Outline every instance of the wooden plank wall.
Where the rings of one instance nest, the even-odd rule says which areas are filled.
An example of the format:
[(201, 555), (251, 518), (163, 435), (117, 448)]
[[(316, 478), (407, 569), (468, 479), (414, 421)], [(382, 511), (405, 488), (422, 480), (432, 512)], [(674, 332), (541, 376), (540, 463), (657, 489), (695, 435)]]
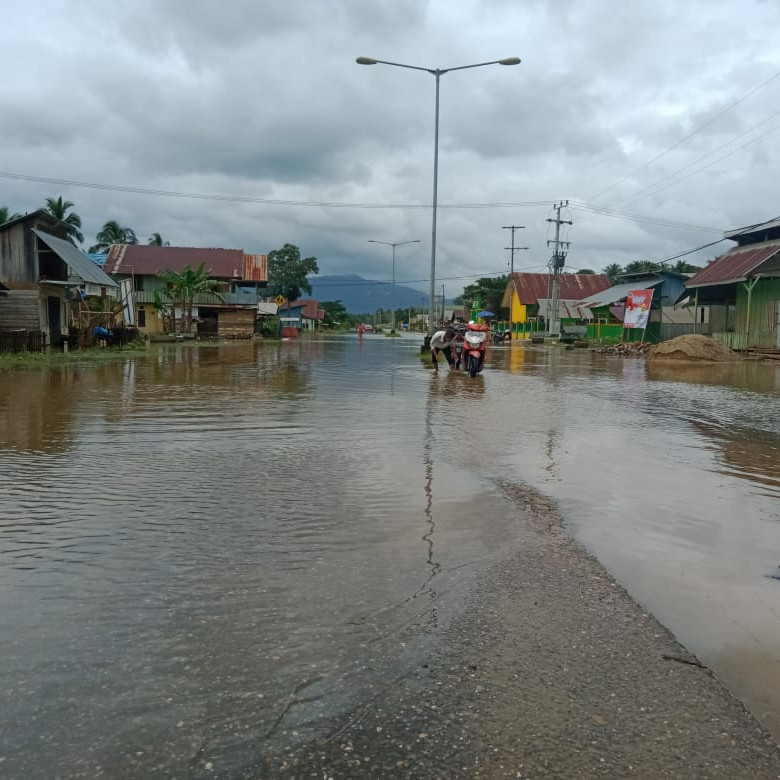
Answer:
[(250, 338), (254, 335), (255, 309), (224, 309), (219, 311), (218, 316), (218, 336), (222, 338)]
[(39, 294), (37, 290), (9, 290), (0, 292), (0, 329), (5, 330), (16, 329), (41, 330), (39, 302)]

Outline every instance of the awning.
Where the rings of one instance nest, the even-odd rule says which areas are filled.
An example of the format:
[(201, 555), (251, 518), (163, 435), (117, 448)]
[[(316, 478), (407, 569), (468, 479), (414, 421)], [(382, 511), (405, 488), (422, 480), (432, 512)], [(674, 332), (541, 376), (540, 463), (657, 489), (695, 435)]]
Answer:
[(40, 239), (68, 265), (69, 275), (76, 276), (85, 282), (108, 288), (115, 288), (119, 285), (82, 252), (68, 241), (56, 237), (37, 229), (33, 229), (33, 233)]
[(577, 302), (577, 307), (594, 308), (598, 308), (615, 304), (624, 301), (630, 292), (639, 289), (650, 289), (662, 283), (662, 278), (655, 281), (645, 281), (619, 284), (597, 293)]

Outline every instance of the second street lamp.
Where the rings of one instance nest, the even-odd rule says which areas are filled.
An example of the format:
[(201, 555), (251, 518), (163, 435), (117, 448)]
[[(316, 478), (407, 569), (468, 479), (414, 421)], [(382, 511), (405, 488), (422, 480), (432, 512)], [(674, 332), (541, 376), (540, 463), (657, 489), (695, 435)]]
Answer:
[(440, 77), (446, 73), (453, 71), (475, 68), (490, 65), (496, 65), (513, 66), (522, 63), (519, 57), (511, 57), (498, 60), (448, 68), (430, 68), (387, 61), (362, 56), (356, 58), (356, 63), (362, 65), (369, 65), (382, 64), (427, 72), (435, 77), (435, 119), (433, 187), (432, 210), (431, 267), (430, 274), (429, 327), (433, 327), (435, 306), (434, 302), (435, 292), (436, 240), (438, 184), (438, 154)]
[(389, 242), (377, 240), (368, 240), (369, 243), (375, 243), (387, 245), (392, 247), (392, 271), (391, 294), (391, 328), (394, 332), (396, 324), (395, 319), (394, 290), (395, 280), (395, 251), (397, 246), (414, 243), (420, 243), (420, 240), (410, 240), (399, 242)]

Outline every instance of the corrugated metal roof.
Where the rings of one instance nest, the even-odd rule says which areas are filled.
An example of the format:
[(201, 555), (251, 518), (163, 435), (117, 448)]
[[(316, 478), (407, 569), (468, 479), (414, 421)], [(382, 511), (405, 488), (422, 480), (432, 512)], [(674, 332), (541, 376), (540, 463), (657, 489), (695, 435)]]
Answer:
[(70, 275), (77, 276), (85, 282), (112, 288), (117, 287), (117, 283), (112, 279), (98, 266), (93, 262), (81, 251), (68, 241), (58, 238), (38, 229), (33, 228), (32, 232), (39, 238), (68, 265)]
[(724, 237), (730, 239), (735, 239), (740, 236), (780, 228), (780, 216), (773, 219), (762, 223), (758, 223), (724, 232)]
[(165, 247), (145, 245), (112, 245), (109, 249), (105, 269), (108, 273), (117, 274), (154, 275), (167, 270), (181, 272), (186, 265), (195, 270), (202, 262), (212, 278), (232, 279), (241, 278), (244, 271), (244, 250), (236, 249), (180, 247)]
[(623, 301), (631, 291), (639, 289), (649, 289), (657, 286), (662, 283), (662, 279), (654, 280), (643, 281), (640, 285), (636, 282), (626, 283), (614, 286), (580, 300), (577, 304), (581, 307), (597, 308), (614, 304)]
[(690, 279), (686, 281), (685, 285), (688, 289), (701, 286), (730, 283), (741, 281), (758, 271), (759, 267), (780, 251), (780, 241), (774, 241), (766, 244), (737, 247), (717, 258), (705, 268)]
[(243, 254), (243, 281), (267, 282), (267, 255), (255, 254)]
[[(564, 319), (591, 319), (593, 315), (587, 307), (579, 305), (577, 301), (573, 300), (558, 300), (558, 317)], [(547, 319), (549, 318), (549, 312), (552, 308), (552, 299), (539, 299), (539, 315)]]
[[(610, 286), (609, 277), (605, 274), (562, 274), (560, 278), (560, 299), (579, 301)], [(551, 298), (552, 275), (542, 273), (521, 273), (514, 273), (514, 281), (520, 303), (526, 305), (536, 304), (540, 299)]]

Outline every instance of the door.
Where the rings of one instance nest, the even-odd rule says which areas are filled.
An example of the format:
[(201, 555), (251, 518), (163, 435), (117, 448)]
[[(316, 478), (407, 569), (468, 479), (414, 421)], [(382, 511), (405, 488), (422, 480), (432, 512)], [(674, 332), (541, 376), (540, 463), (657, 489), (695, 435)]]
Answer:
[(62, 340), (61, 325), (61, 300), (59, 297), (49, 296), (47, 299), (47, 313), (49, 332), (50, 344), (53, 346), (59, 346)]

